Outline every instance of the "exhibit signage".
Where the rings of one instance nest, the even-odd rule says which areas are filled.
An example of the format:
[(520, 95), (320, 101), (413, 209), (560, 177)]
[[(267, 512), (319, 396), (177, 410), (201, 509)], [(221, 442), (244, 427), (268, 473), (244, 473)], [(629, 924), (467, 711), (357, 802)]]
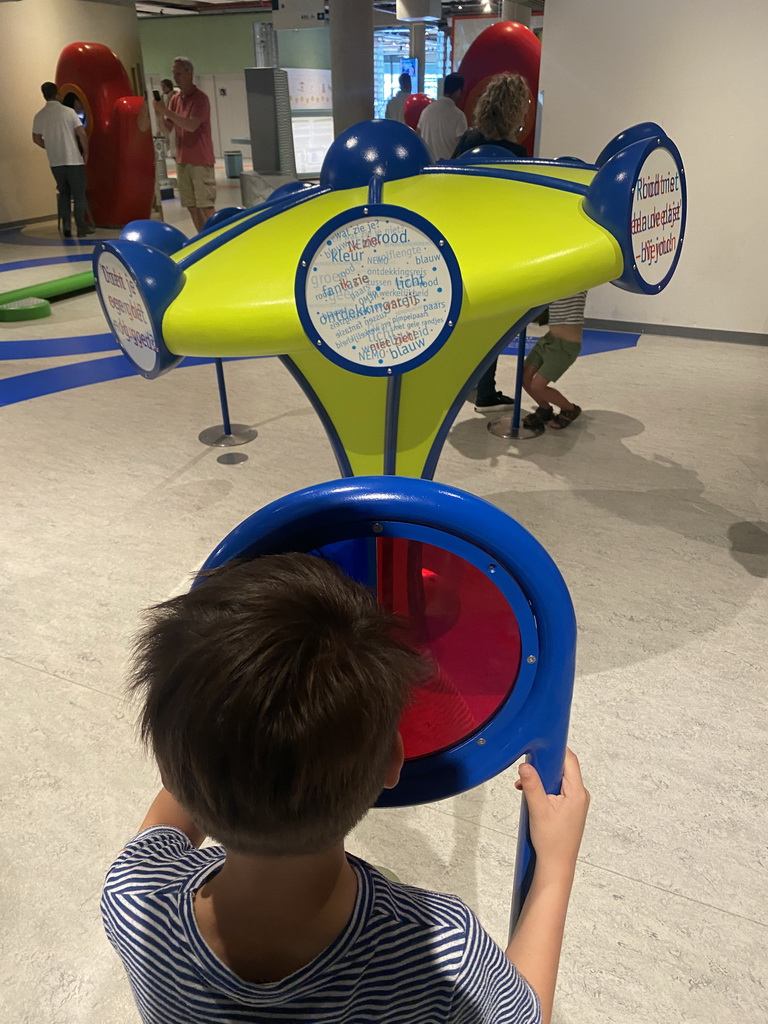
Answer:
[[(443, 238), (432, 238), (408, 219), (374, 215), (352, 219), (332, 227), (315, 245), (309, 246), (302, 261), (303, 293), (298, 295), (300, 314), (309, 337), (329, 359), (357, 372), (379, 375), (403, 372), (433, 356), (452, 331), (460, 302), (460, 280), (454, 258)], [(459, 280), (458, 296), (455, 287), (455, 279)]]

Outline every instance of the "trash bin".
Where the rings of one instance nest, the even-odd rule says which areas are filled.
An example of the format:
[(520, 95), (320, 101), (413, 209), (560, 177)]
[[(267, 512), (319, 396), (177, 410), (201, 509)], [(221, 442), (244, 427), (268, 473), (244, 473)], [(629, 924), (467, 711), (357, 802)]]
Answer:
[(241, 151), (225, 151), (224, 156), (226, 174), (227, 178), (238, 178), (243, 170), (243, 160)]

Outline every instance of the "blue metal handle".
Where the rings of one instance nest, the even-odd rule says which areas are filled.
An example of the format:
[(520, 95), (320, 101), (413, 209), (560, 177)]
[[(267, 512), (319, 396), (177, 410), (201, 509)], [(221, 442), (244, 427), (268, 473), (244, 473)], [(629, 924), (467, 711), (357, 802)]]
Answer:
[[(510, 925), (510, 937), (516, 925), (532, 882), (536, 861), (536, 856), (531, 839), (527, 801), (523, 797), (520, 815)], [(541, 746), (530, 752), (526, 759), (538, 772), (545, 790), (549, 794), (559, 794), (561, 788), (567, 740), (567, 734), (559, 737), (549, 737), (546, 747)]]

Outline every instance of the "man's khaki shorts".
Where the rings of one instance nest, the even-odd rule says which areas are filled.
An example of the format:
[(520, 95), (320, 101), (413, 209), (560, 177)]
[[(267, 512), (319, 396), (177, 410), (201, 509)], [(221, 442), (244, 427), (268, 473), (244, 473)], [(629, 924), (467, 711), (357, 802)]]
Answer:
[(177, 182), (180, 200), (183, 207), (209, 208), (214, 206), (216, 195), (215, 171), (213, 166), (204, 166), (188, 164), (177, 164)]

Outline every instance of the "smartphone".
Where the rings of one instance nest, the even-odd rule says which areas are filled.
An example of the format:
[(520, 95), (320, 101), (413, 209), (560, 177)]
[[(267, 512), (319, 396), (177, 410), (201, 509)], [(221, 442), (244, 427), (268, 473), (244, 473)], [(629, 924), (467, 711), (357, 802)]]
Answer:
[(157, 90), (153, 90), (153, 96), (156, 101), (158, 101), (161, 99), (160, 92)]

